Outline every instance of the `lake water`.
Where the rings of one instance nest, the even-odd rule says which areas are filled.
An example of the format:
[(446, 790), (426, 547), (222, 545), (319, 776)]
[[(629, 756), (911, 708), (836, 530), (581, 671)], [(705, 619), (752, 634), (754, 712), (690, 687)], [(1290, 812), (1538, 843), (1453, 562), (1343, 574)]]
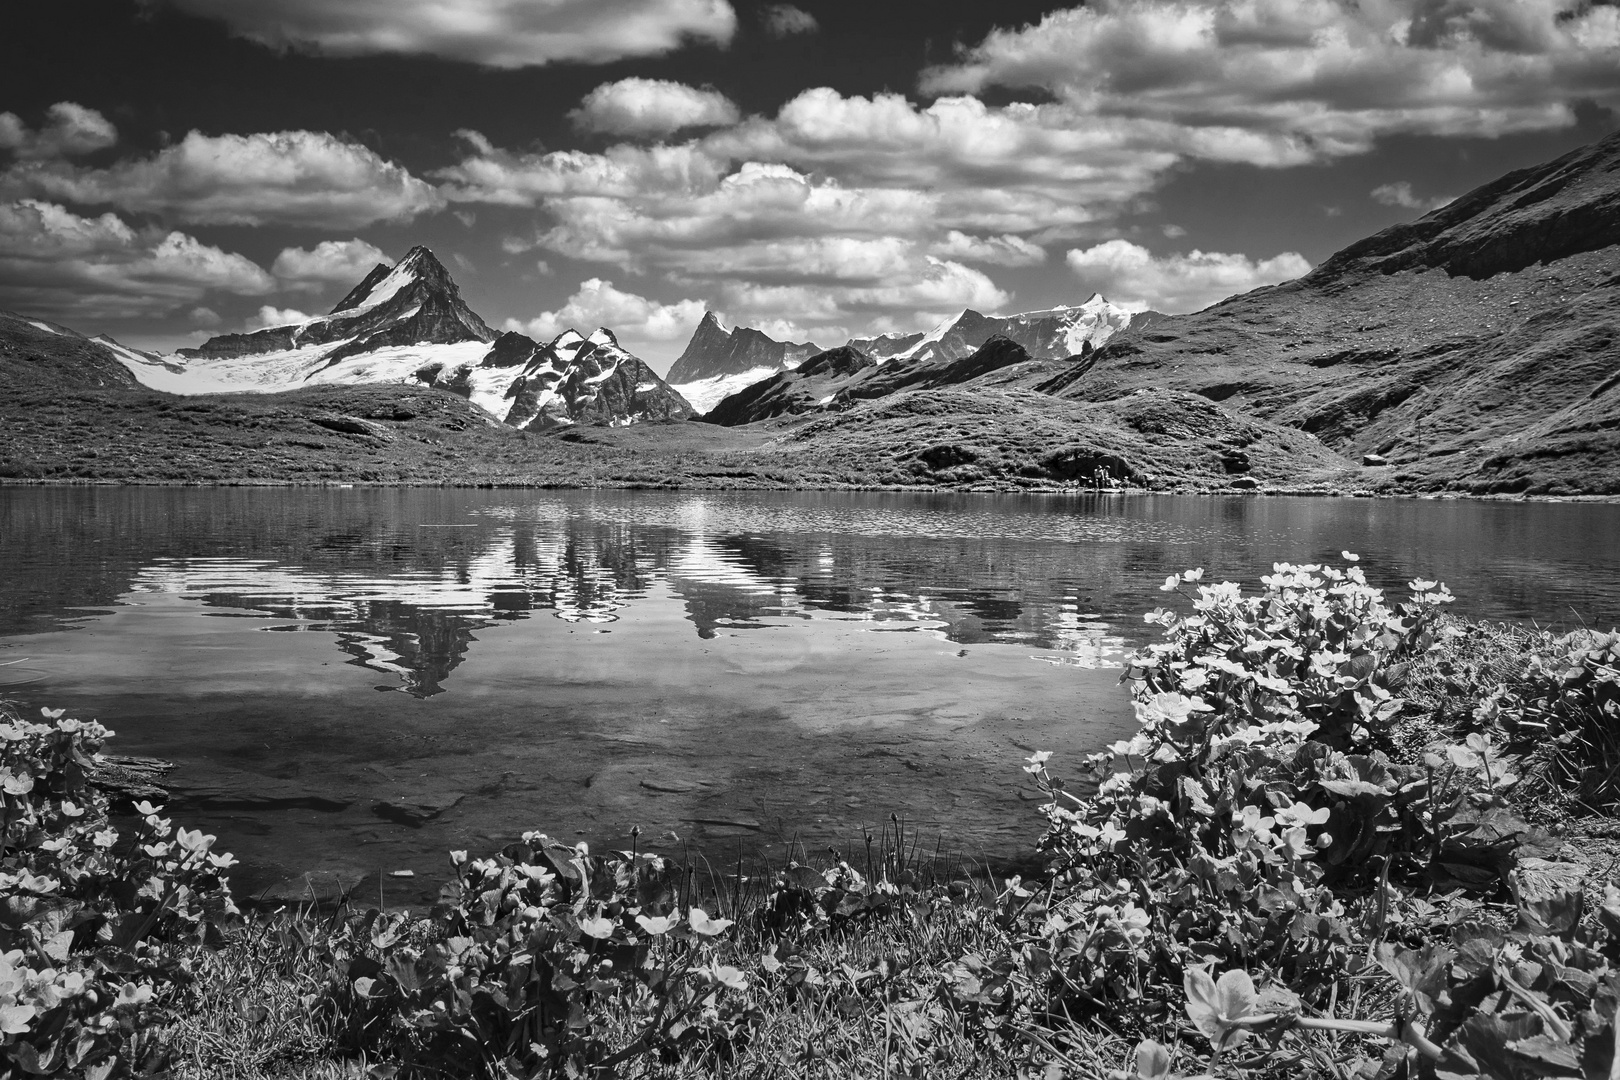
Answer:
[(695, 849), (715, 861), (843, 844), (897, 815), (932, 844), (993, 859), (1027, 854), (1040, 826), (1020, 762), (1034, 748), (1071, 760), (1129, 731), (1131, 715), (1117, 675), (1166, 574), (1203, 565), (1211, 578), (1252, 581), (1275, 561), (1320, 561), (1354, 549), (1373, 582), (1396, 590), (1415, 575), (1447, 581), (1467, 613), (1561, 625), (1620, 623), (1620, 506), (1267, 498), (538, 492), (456, 490), (0, 489), (0, 695), (100, 719), (118, 732), (110, 750), (172, 759), (175, 818), (214, 833), (244, 861), (234, 880), (244, 890), (288, 889), (306, 870), (359, 877), (412, 869), (414, 879), (384, 878), (390, 903), (431, 896), (450, 848), (489, 849), (527, 828), (624, 847), (638, 825), (641, 848)]

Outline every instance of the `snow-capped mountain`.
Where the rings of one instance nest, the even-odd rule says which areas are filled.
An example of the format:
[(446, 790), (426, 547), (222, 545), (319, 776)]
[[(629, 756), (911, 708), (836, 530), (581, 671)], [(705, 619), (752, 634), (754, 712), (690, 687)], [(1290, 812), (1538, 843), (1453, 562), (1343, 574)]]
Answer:
[(434, 362), (415, 372), (420, 381), (462, 394), (510, 426), (533, 430), (573, 423), (592, 423), (619, 426), (640, 421), (686, 419), (694, 412), (685, 399), (637, 357), (621, 347), (612, 332), (602, 327), (587, 338), (570, 328), (545, 346), (515, 331), (503, 334), (478, 361), (451, 366)]
[(168, 358), (139, 354), (112, 343), (104, 345), (146, 386), (173, 393), (274, 392), (321, 384), (424, 383), (464, 395), (500, 421), (519, 427), (540, 428), (570, 423), (626, 424), (647, 419), (680, 419), (692, 414), (691, 407), (644, 363), (621, 347), (610, 331), (602, 329), (587, 338), (571, 330), (544, 346), (519, 333), (498, 334), (467, 306), (450, 274), (428, 248), (417, 246), (393, 266), (379, 264), (326, 315), (252, 332), (222, 335)]
[(380, 263), (327, 314), (301, 323), (212, 338), (197, 349), (182, 349), (179, 355), (191, 360), (206, 362), (285, 352), (319, 352), (320, 367), (332, 367), (351, 357), (388, 348), (426, 343), (447, 344), (492, 341), (497, 334), (465, 304), (450, 274), (428, 248), (418, 245), (392, 267)]
[(956, 360), (972, 354), (994, 336), (1002, 336), (1022, 346), (1033, 359), (1056, 359), (1083, 354), (1098, 347), (1131, 323), (1132, 313), (1108, 301), (1099, 293), (1080, 304), (1003, 316), (987, 316), (971, 309), (943, 322), (893, 358), (921, 361)]

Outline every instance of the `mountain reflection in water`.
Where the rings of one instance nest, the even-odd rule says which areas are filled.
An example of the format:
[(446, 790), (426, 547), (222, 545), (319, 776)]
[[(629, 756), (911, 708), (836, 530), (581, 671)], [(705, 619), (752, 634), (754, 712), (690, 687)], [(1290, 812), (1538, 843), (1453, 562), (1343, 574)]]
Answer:
[[(833, 540), (795, 546), (753, 535), (690, 535), (674, 528), (568, 521), (507, 525), (472, 532), (455, 545), (457, 556), (425, 570), (410, 547), (396, 539), (388, 549), (398, 568), (387, 576), (282, 564), (266, 559), (160, 558), (137, 570), (128, 592), (136, 603), (141, 594), (168, 593), (209, 608), (212, 615), (238, 617), (261, 611), (270, 621), (263, 631), (328, 633), (348, 662), (397, 680), (376, 688), (425, 698), (445, 692), (451, 675), (473, 652), (479, 629), (545, 614), (572, 623), (606, 626), (618, 620), (621, 610), (646, 598), (650, 582), (664, 583), (680, 598), (698, 639), (711, 639), (721, 630), (765, 629), (779, 619), (810, 619), (812, 610), (841, 614), (888, 631), (931, 631), (957, 643), (1013, 642), (1060, 653), (1052, 661), (1092, 667), (1119, 663), (1126, 640), (1072, 599), (1028, 602), (1014, 590), (942, 581), (926, 593), (904, 589), (876, 562)], [(320, 550), (356, 549), (361, 538), (323, 541)]]
[[(242, 859), (233, 886), (297, 896), (306, 870), (386, 884), (389, 902), (431, 902), (448, 849), (493, 850), (528, 827), (608, 846), (694, 852), (729, 865), (742, 854), (845, 846), (894, 816), (943, 847), (989, 859), (1029, 852), (1042, 826), (1021, 760), (1039, 748), (1068, 766), (1133, 727), (1117, 663), (1149, 634), (1141, 614), (1161, 603), (1165, 576), (1202, 565), (1208, 580), (1256, 581), (1276, 561), (1317, 562), (1355, 550), (1370, 580), (1398, 595), (1413, 577), (1447, 581), (1462, 613), (1559, 625), (1620, 623), (1620, 506), (1259, 498), (948, 496), (922, 494), (569, 492), (426, 489), (0, 489), (0, 693), (29, 709), (62, 707), (115, 729), (111, 751), (172, 760), (170, 811)], [(414, 870), (414, 892), (387, 875)]]

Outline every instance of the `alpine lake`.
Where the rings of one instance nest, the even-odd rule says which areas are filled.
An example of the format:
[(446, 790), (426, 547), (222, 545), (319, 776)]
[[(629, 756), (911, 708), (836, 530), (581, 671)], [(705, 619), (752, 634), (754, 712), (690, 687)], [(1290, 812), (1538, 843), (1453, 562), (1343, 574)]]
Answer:
[(1400, 600), (1413, 577), (1445, 581), (1463, 614), (1564, 628), (1620, 625), (1620, 506), (1610, 504), (1116, 495), (990, 496), (925, 494), (576, 492), (452, 489), (51, 488), (0, 487), (0, 697), (101, 721), (117, 733), (106, 751), (171, 760), (169, 816), (213, 834), (242, 861), (231, 878), (238, 894), (291, 898), (338, 883), (415, 905), (434, 896), (452, 848), (487, 852), (533, 828), (564, 840), (703, 858), (716, 867), (852, 850), (896, 819), (926, 847), (995, 864), (1030, 854), (1040, 832), (1039, 797), (1020, 768), (1031, 751), (1051, 750), (1057, 771), (1133, 730), (1121, 662), (1150, 636), (1141, 615), (1169, 600), (1159, 585), (1184, 568), (1252, 585), (1277, 562), (1327, 562), (1355, 551), (1369, 580)]

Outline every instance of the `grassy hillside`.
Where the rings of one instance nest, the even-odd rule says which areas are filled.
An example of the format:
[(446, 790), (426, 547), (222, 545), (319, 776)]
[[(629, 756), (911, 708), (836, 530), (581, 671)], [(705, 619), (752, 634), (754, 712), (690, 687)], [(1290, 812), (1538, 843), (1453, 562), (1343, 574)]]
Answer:
[(725, 428), (692, 422), (638, 424), (627, 428), (576, 427), (543, 434), (507, 429), (457, 395), (427, 387), (318, 387), (283, 394), (177, 397), (144, 390), (27, 390), (8, 394), (3, 410), (8, 437), (0, 447), (0, 479), (62, 482), (341, 483), (504, 484), (551, 486), (810, 487), (912, 487), (1022, 489), (1105, 483), (1169, 490), (1355, 485), (1355, 470), (1306, 435), (1232, 414), (1193, 394), (1149, 394), (1099, 407), (1026, 392), (931, 390), (895, 395), (808, 423)]
[(1384, 490), (1561, 493), (1620, 493), (1620, 254), (1614, 222), (1620, 219), (1620, 139), (1618, 134), (1547, 165), (1506, 176), (1413, 223), (1400, 225), (1347, 248), (1298, 281), (1237, 296), (1203, 311), (1124, 332), (1092, 356), (1038, 385), (1065, 398), (1103, 401), (1153, 385), (1189, 390), (1242, 412), (1317, 434), (1328, 447), (1356, 460), (1371, 452), (1391, 462), (1375, 481)]

